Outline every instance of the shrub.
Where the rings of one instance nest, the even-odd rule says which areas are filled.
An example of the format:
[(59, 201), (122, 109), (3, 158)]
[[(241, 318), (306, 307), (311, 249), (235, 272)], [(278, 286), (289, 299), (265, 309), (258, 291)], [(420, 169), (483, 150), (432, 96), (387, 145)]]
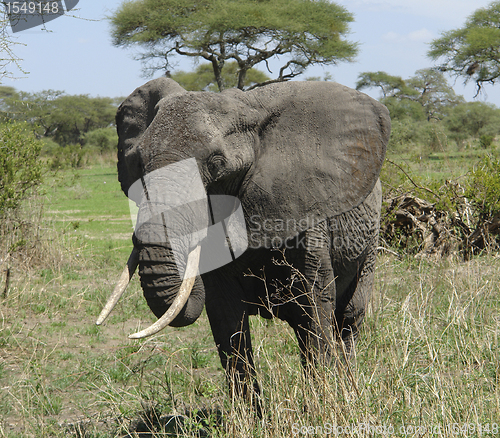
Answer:
[(421, 125), (420, 135), (424, 143), (429, 151), (434, 152), (439, 151), (443, 151), (447, 150), (448, 144), (448, 140), (443, 125), (439, 122), (433, 122), (427, 122)]
[(392, 152), (405, 152), (418, 141), (418, 123), (408, 119), (406, 120), (396, 120), (392, 121), (391, 134), (388, 146), (388, 150)]
[[(408, 254), (433, 255), (443, 256), (457, 253), (467, 260), (473, 255), (500, 250), (500, 160), (486, 156), (463, 177), (454, 180), (434, 181), (430, 183), (425, 183), (415, 175), (410, 176), (410, 171), (398, 165), (400, 171), (400, 175), (384, 166), (381, 178), (387, 189), (385, 195), (382, 214), (381, 233), (382, 241), (396, 249)], [(402, 181), (403, 175), (408, 181)]]
[(495, 216), (500, 215), (500, 160), (493, 159), (489, 156), (485, 156), (478, 165), (472, 169), (467, 179), (465, 195), (474, 206), (478, 216), (480, 216), (486, 220), (491, 220)]
[(494, 139), (494, 136), (486, 134), (482, 134), (479, 139), (479, 143), (481, 148), (486, 149), (490, 147)]
[(108, 127), (106, 128), (100, 128), (89, 132), (85, 134), (84, 139), (84, 145), (85, 147), (89, 146), (94, 147), (100, 151), (101, 153), (109, 151), (114, 151), (118, 142), (118, 138), (115, 127)]
[(30, 190), (41, 182), (42, 170), (42, 165), (39, 159), (42, 143), (36, 139), (28, 124), (23, 122), (8, 122), (0, 125), (0, 217), (4, 216), (7, 210), (11, 210), (17, 208), (22, 200), (26, 197)]
[(51, 155), (51, 159), (49, 163), (50, 170), (57, 170), (67, 168), (79, 168), (83, 167), (86, 163), (88, 157), (85, 150), (78, 145), (68, 145), (66, 146), (59, 146), (53, 149), (50, 154)]
[(481, 102), (465, 102), (451, 109), (449, 116), (444, 121), (447, 128), (458, 141), (469, 137), (473, 137), (477, 138), (483, 134), (492, 135), (496, 135), (499, 131), (500, 110), (492, 105)]

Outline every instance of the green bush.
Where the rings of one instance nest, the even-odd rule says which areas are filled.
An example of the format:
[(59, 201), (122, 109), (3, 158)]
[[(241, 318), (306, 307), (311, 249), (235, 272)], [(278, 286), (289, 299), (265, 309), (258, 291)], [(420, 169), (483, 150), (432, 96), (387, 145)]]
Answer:
[(390, 113), (391, 120), (396, 121), (394, 120), (402, 121), (406, 120), (419, 121), (426, 121), (427, 119), (424, 109), (420, 103), (409, 99), (402, 99), (395, 97), (388, 97), (381, 100), (381, 101), (388, 109)]
[(481, 148), (486, 149), (490, 147), (494, 139), (494, 136), (486, 134), (482, 134), (479, 139), (479, 143)]
[(500, 124), (500, 110), (493, 105), (487, 104), (483, 102), (466, 102), (451, 109), (449, 116), (444, 121), (448, 130), (457, 142), (461, 142), (469, 137), (477, 138), (483, 135), (494, 136), (500, 132), (499, 128)]
[(473, 168), (467, 178), (466, 183), (465, 195), (473, 205), (476, 211), (476, 215), (481, 217), (484, 220), (490, 220), (492, 217), (500, 214), (500, 159), (493, 159), (489, 156), (485, 156), (478, 165)]
[(428, 151), (432, 152), (443, 151), (447, 150), (448, 144), (448, 138), (442, 123), (432, 121), (421, 124), (420, 135), (421, 141), (425, 144)]
[(71, 168), (81, 168), (90, 164), (106, 161), (113, 162), (116, 158), (116, 147), (118, 140), (115, 128), (110, 127), (94, 130), (85, 135), (84, 141), (84, 145), (76, 144), (60, 145), (51, 139), (43, 138), (43, 146), (42, 153), (47, 162), (50, 169), (55, 170)]
[(392, 152), (406, 152), (410, 149), (412, 149), (414, 144), (418, 142), (418, 123), (408, 119), (404, 120), (393, 120), (391, 124), (391, 134), (388, 146), (388, 150)]
[(101, 153), (109, 151), (114, 151), (118, 142), (118, 137), (116, 132), (116, 128), (112, 127), (108, 127), (106, 128), (100, 128), (89, 132), (85, 134), (84, 139), (84, 146), (87, 147), (89, 146), (98, 149)]
[(47, 157), (49, 157), (53, 155), (55, 151), (59, 150), (61, 147), (59, 144), (52, 139), (48, 137), (43, 137), (40, 139), (42, 143), (42, 148), (41, 155)]
[(28, 123), (20, 122), (8, 122), (0, 125), (0, 216), (4, 216), (7, 211), (17, 208), (20, 202), (26, 197), (30, 190), (41, 182), (42, 172), (42, 164), (39, 157), (43, 143), (36, 139)]
[(51, 150), (50, 154), (51, 158), (49, 162), (49, 166), (51, 170), (57, 170), (67, 168), (80, 168), (84, 166), (88, 158), (88, 155), (85, 150), (81, 146), (77, 145), (68, 145), (66, 146), (59, 146)]
[(411, 152), (425, 153), (448, 150), (448, 136), (442, 123), (437, 121), (416, 121), (408, 118), (401, 120), (392, 120), (391, 135), (388, 147), (389, 152), (396, 152), (400, 153)]

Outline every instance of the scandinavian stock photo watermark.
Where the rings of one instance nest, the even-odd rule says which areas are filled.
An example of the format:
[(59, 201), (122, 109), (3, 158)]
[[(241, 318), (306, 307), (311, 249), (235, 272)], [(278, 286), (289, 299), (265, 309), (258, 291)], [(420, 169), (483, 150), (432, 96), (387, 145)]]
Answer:
[[(255, 249), (262, 248), (270, 249), (274, 248), (291, 249), (322, 248), (327, 244), (338, 250), (345, 249), (352, 249), (355, 251), (362, 251), (366, 246), (366, 242), (363, 236), (353, 236), (348, 233), (341, 233), (342, 228), (339, 219), (335, 217), (324, 220), (318, 220), (317, 218), (308, 216), (300, 219), (291, 218), (285, 219), (275, 219), (263, 218), (258, 215), (253, 215), (248, 218), (248, 238), (249, 248)], [(325, 221), (325, 231), (330, 232), (333, 236), (331, 240), (309, 235), (303, 232), (319, 226)], [(283, 236), (295, 236), (292, 238)]]
[(235, 196), (215, 195), (207, 196), (195, 158), (178, 162), (154, 171), (132, 184), (128, 192), (130, 203), (131, 218), (134, 224), (136, 238), (144, 244), (168, 244), (172, 251), (180, 276), (184, 276), (188, 250), (201, 245), (201, 254), (197, 275), (212, 271), (231, 262), (240, 256), (248, 247), (245, 220), (240, 202)]
[(500, 425), (496, 423), (488, 423), (484, 424), (474, 423), (454, 423), (427, 425), (410, 425), (394, 426), (390, 424), (374, 425), (367, 422), (361, 422), (359, 423), (344, 425), (339, 425), (332, 423), (326, 423), (322, 425), (314, 426), (301, 425), (297, 423), (292, 424), (292, 436), (298, 437), (329, 436), (368, 436), (373, 437), (377, 436), (386, 437), (399, 436), (397, 437), (432, 436), (440, 437), (445, 436), (498, 436), (500, 433)]
[(6, 0), (2, 1), (12, 29), (14, 33), (23, 31), (44, 24), (57, 18), (72, 10), (78, 4), (79, 0), (64, 0), (64, 8), (63, 1), (34, 0), (16, 1)]
[[(343, 225), (337, 217), (321, 221), (313, 217), (274, 219), (265, 218), (258, 215), (245, 216), (240, 200), (236, 197), (227, 195), (207, 195), (196, 160), (191, 158), (154, 170), (133, 183), (128, 191), (131, 218), (136, 238), (144, 245), (168, 245), (172, 251), (180, 275), (183, 276), (188, 252), (197, 246), (201, 246), (201, 256), (197, 275), (212, 271), (234, 261), (248, 249), (317, 249), (329, 245), (337, 250), (362, 251), (366, 244), (364, 238), (341, 232)], [(323, 228), (323, 234), (305, 232), (317, 228)]]

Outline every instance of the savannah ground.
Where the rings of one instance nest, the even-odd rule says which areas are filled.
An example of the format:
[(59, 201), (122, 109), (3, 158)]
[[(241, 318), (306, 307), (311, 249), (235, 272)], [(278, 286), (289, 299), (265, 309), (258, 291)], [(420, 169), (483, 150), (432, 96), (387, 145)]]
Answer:
[[(179, 329), (169, 328), (149, 339), (130, 341), (127, 335), (155, 321), (144, 300), (137, 277), (133, 279), (125, 295), (102, 327), (94, 324), (131, 251), (131, 225), (128, 202), (120, 190), (114, 164), (104, 163), (47, 174), (40, 194), (26, 202), (19, 213), (20, 225), (6, 233), (1, 243), (2, 256), (11, 248), (11, 258), (1, 261), (0, 293), (4, 290), (6, 266), (10, 268), (10, 284), (0, 303), (0, 437), (135, 437), (192, 436), (230, 437), (349, 436), (500, 437), (500, 255), (494, 254), (476, 257), (469, 261), (419, 259), (382, 252), (379, 257), (373, 298), (358, 342), (356, 362), (349, 368), (341, 366), (317, 370), (316, 380), (306, 380), (300, 366), (298, 348), (291, 329), (277, 319), (270, 322), (252, 316), (252, 335), (258, 375), (264, 394), (264, 421), (255, 419), (245, 404), (230, 399), (205, 312), (194, 325)], [(477, 156), (435, 154), (429, 158), (406, 157), (412, 170), (430, 178), (453, 171), (460, 174)]]

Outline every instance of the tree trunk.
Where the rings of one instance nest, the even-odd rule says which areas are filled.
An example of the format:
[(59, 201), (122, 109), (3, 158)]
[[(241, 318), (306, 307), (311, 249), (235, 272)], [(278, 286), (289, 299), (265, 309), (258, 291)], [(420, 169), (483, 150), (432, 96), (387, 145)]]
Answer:
[(215, 56), (212, 56), (211, 59), (214, 75), (220, 92), (224, 91), (225, 88), (224, 85), (221, 73), (222, 69), (222, 68)]

